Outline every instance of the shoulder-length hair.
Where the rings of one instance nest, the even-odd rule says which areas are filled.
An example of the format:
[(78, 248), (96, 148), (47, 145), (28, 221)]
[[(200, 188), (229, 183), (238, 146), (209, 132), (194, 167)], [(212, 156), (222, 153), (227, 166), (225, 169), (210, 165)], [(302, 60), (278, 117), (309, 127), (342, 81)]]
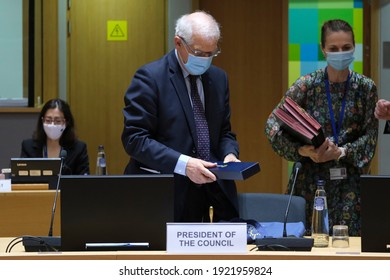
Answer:
[(75, 127), (74, 123), (74, 119), (69, 106), (68, 103), (61, 99), (52, 99), (46, 102), (41, 111), (39, 117), (37, 124), (36, 130), (33, 135), (33, 139), (37, 141), (42, 146), (46, 144), (47, 138), (46, 134), (43, 128), (43, 118), (45, 117), (46, 113), (49, 109), (54, 109), (56, 108), (62, 112), (64, 116), (66, 127), (60, 139), (60, 145), (64, 147), (73, 145), (76, 140)]

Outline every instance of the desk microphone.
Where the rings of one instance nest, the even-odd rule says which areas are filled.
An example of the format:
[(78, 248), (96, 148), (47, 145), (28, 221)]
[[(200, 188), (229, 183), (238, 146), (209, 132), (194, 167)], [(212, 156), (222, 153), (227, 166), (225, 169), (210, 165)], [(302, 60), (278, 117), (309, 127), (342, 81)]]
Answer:
[(52, 209), (51, 220), (48, 236), (22, 236), (22, 241), (26, 251), (29, 252), (52, 251), (58, 251), (61, 247), (61, 237), (52, 237), (54, 219), (59, 191), (59, 187), (61, 178), (62, 169), (64, 164), (64, 160), (67, 156), (67, 151), (62, 149), (60, 153), (61, 162), (58, 177), (55, 194), (54, 201)]
[(67, 156), (67, 151), (63, 149), (62, 149), (60, 153), (61, 163), (56, 187), (56, 191), (53, 205), (52, 210), (51, 221), (48, 236), (51, 237), (52, 235), (53, 229), (53, 225), (56, 208), (57, 204), (57, 200), (59, 191), (59, 186), (61, 178), (62, 169), (64, 164), (64, 160)]
[(294, 174), (294, 179), (290, 193), (288, 202), (284, 218), (283, 231), (283, 237), (287, 237), (287, 232), (286, 228), (288, 215), (292, 198), (293, 194), (294, 194), (294, 190), (296, 182), (297, 176), (302, 165), (300, 162), (296, 162), (294, 165), (293, 170)]
[(256, 239), (256, 244), (259, 250), (286, 251), (286, 250), (297, 251), (310, 251), (313, 246), (314, 240), (311, 238), (288, 237), (286, 228), (287, 226), (287, 220), (290, 208), (291, 201), (293, 195), (297, 177), (300, 169), (302, 165), (299, 161), (294, 164), (293, 170), (294, 174), (294, 178), (289, 196), (289, 198), (284, 217), (283, 228), (283, 237), (279, 238), (262, 238)]

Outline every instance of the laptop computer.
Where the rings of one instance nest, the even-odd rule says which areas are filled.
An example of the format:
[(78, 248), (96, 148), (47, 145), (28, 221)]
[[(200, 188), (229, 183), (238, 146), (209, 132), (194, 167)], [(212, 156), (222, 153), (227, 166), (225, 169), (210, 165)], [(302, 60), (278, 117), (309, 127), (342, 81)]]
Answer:
[(61, 176), (61, 251), (107, 250), (166, 250), (166, 223), (174, 221), (173, 211), (174, 207), (174, 175), (148, 175), (100, 176), (69, 176)]
[(48, 189), (56, 189), (57, 181), (61, 166), (61, 158), (11, 158), (10, 162), (11, 170), (11, 184), (48, 184)]
[(363, 175), (360, 177), (361, 183), (361, 248), (362, 252), (390, 252), (390, 209), (388, 206), (390, 194), (390, 176), (378, 175)]

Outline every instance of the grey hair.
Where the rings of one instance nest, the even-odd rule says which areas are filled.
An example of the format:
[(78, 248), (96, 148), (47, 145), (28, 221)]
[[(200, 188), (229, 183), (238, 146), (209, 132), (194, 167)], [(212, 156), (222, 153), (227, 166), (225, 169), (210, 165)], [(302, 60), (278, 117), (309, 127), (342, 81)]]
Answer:
[(181, 37), (189, 44), (193, 44), (193, 35), (195, 34), (199, 35), (203, 38), (210, 41), (218, 41), (221, 35), (220, 30), (220, 26), (218, 22), (209, 14), (203, 11), (198, 11), (193, 13), (184, 15), (179, 18), (176, 22), (175, 35)]

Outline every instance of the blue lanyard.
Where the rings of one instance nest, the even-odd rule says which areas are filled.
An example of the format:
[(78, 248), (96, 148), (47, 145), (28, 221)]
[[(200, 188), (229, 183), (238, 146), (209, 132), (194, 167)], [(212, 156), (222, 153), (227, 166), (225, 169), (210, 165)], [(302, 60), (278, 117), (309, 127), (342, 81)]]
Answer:
[(336, 129), (336, 124), (333, 111), (332, 104), (329, 87), (329, 81), (327, 71), (327, 66), (325, 69), (325, 85), (328, 102), (328, 104), (330, 115), (332, 127), (334, 135), (334, 141), (336, 145), (338, 145), (338, 141), (339, 135), (341, 129), (341, 125), (343, 120), (346, 102), (346, 97), (348, 93), (349, 89), (349, 83), (351, 75), (348, 72), (348, 77), (346, 82), (345, 91), (342, 102), (342, 106), (339, 119), (338, 126)]

